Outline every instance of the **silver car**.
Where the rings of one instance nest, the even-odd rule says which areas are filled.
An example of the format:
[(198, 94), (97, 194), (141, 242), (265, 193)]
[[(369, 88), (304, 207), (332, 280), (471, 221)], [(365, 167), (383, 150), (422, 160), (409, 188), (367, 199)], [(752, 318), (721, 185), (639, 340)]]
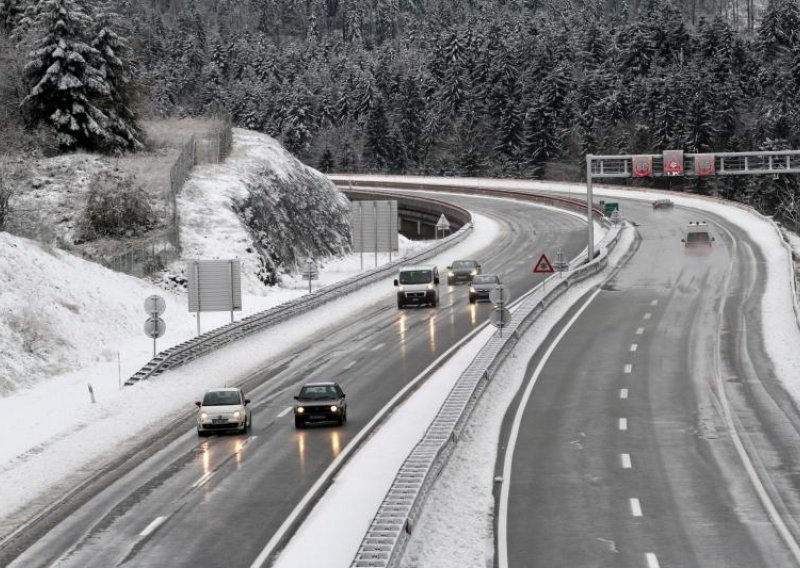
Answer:
[(489, 300), (489, 297), (491, 290), (501, 283), (500, 276), (493, 274), (480, 274), (473, 277), (469, 290), (469, 302), (474, 303), (480, 300)]

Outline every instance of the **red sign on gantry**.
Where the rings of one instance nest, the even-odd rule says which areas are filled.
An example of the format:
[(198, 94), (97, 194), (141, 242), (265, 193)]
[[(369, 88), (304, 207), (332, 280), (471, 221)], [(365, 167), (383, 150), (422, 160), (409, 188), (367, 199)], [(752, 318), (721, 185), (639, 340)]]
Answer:
[(715, 171), (715, 154), (697, 154), (694, 158), (694, 171), (696, 175), (703, 176), (714, 175)]
[(652, 156), (633, 156), (632, 160), (633, 170), (633, 175), (636, 177), (647, 177), (652, 175)]
[(663, 174), (672, 176), (684, 174), (683, 159), (684, 155), (683, 150), (664, 150), (662, 154), (663, 158)]

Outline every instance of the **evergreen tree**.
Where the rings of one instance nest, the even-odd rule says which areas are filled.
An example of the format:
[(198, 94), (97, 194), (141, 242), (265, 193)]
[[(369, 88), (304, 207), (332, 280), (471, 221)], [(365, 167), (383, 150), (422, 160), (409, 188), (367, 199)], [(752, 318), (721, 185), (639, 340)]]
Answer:
[(91, 44), (98, 54), (97, 66), (109, 89), (108, 97), (97, 102), (108, 118), (107, 129), (114, 137), (114, 149), (136, 150), (143, 147), (141, 131), (137, 123), (136, 102), (137, 88), (133, 80), (134, 64), (132, 60), (132, 54), (127, 42), (118, 32), (121, 28), (119, 15), (109, 10), (109, 3), (99, 4), (95, 19), (95, 37)]
[(92, 101), (111, 96), (111, 90), (102, 72), (96, 65), (100, 60), (100, 53), (86, 42), (92, 20), (84, 10), (80, 0), (40, 0), (35, 18), (34, 25), (39, 34), (35, 49), (29, 55), (24, 70), (32, 88), (23, 102), (29, 120), (32, 124), (47, 123), (55, 130), (57, 142), (63, 150), (82, 149), (108, 151), (116, 146), (117, 138), (108, 128), (109, 118)]

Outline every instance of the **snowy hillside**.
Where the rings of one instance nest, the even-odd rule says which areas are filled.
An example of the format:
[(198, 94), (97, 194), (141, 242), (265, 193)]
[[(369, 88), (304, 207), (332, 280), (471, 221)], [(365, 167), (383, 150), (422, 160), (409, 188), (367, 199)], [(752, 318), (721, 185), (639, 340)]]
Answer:
[[(330, 256), (340, 256), (349, 250), (349, 202), (325, 176), (301, 163), (272, 138), (267, 135), (241, 129), (233, 129), (233, 152), (224, 163), (196, 166), (178, 198), (183, 259), (238, 258), (242, 260), (243, 292), (260, 295), (269, 293), (264, 284), (284, 279), (289, 287), (295, 282), (297, 265), (311, 255), (323, 261)], [(183, 270), (181, 263), (171, 269)]]
[[(153, 354), (153, 341), (144, 335), (144, 300), (151, 294), (161, 294), (166, 300), (166, 334), (156, 342), (159, 351), (197, 335), (197, 319), (188, 311), (185, 291), (157, 280), (149, 282), (118, 273), (79, 258), (50, 245), (0, 232), (0, 250), (4, 250), (0, 279), (0, 396), (49, 380), (71, 380), (84, 391), (90, 383), (118, 384), (144, 365)], [(196, 166), (179, 199), (183, 259), (241, 258), (243, 266), (243, 310), (234, 314), (238, 319), (300, 296), (308, 291), (308, 282), (289, 274), (280, 274), (279, 286), (265, 286), (258, 276), (264, 272), (251, 234), (234, 210), (235, 203), (245, 204), (253, 192), (274, 204), (272, 228), (261, 230), (260, 239), (273, 238), (273, 267), (277, 270), (293, 270), (292, 255), (315, 254), (321, 275), (314, 288), (346, 278), (359, 270), (360, 258), (348, 253), (347, 201), (324, 176), (297, 161), (270, 137), (234, 128), (233, 154), (223, 164)], [(202, 332), (230, 322), (230, 313), (202, 313)], [(59, 157), (58, 172), (72, 160), (83, 165), (87, 156)], [(426, 244), (401, 240), (401, 255)], [(61, 192), (59, 184), (50, 183), (42, 195), (53, 198)], [(182, 260), (169, 266), (172, 273), (183, 272)], [(311, 232), (325, 236), (321, 240), (308, 239)], [(75, 182), (85, 186), (85, 176), (75, 176)]]

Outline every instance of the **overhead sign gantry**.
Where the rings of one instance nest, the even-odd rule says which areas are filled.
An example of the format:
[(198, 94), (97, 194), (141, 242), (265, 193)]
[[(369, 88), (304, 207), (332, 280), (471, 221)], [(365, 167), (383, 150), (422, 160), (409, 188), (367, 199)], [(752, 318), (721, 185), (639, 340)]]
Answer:
[(742, 175), (772, 175), (800, 173), (800, 150), (748, 152), (698, 153), (685, 153), (681, 150), (665, 150), (660, 154), (624, 155), (598, 155), (586, 154), (587, 182), (588, 238), (588, 260), (592, 261), (594, 246), (592, 215), (593, 211), (592, 182), (598, 178), (621, 178), (679, 176), (696, 177)]

